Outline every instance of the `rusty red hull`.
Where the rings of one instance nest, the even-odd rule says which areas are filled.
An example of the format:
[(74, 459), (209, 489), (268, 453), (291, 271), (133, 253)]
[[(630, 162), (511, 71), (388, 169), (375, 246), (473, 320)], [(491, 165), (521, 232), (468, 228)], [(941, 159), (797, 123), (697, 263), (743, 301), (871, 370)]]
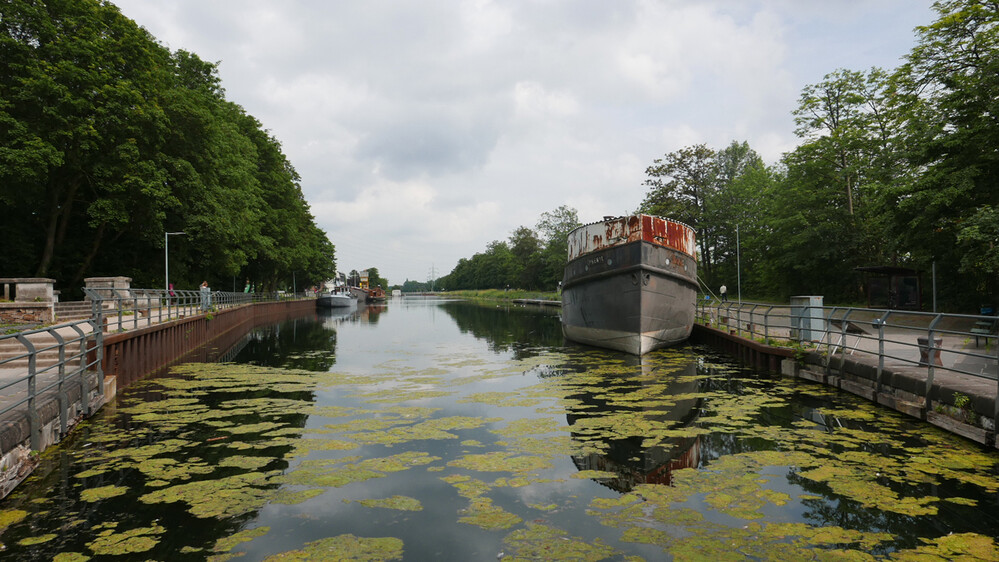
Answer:
[(638, 355), (687, 340), (693, 326), (697, 287), (693, 229), (681, 223), (647, 215), (633, 215), (585, 225), (573, 231), (568, 237), (569, 259), (564, 272), (562, 295), (562, 331), (568, 339), (581, 343), (623, 351)]

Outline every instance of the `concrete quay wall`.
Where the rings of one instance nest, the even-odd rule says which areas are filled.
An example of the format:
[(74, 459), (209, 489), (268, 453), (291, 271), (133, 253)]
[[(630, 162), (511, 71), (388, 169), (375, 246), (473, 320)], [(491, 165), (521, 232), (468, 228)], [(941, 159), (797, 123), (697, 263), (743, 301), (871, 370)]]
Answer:
[(865, 353), (847, 356), (840, 354), (830, 357), (815, 351), (799, 353), (792, 349), (769, 346), (711, 327), (695, 324), (691, 339), (694, 343), (704, 343), (723, 350), (754, 368), (832, 386), (901, 412), (991, 448), (999, 448), (995, 420), (997, 385), (995, 380), (936, 369), (928, 389), (929, 372), (926, 366), (887, 364), (878, 373), (878, 356)]

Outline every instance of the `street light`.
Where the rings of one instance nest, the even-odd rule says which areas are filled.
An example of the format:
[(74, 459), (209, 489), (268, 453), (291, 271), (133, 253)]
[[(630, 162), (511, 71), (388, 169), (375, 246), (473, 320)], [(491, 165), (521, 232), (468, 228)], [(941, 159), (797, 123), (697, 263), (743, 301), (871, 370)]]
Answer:
[(182, 232), (166, 232), (165, 235), (165, 289), (168, 294), (170, 289), (169, 276), (169, 236), (174, 235), (184, 235), (187, 233), (180, 231)]

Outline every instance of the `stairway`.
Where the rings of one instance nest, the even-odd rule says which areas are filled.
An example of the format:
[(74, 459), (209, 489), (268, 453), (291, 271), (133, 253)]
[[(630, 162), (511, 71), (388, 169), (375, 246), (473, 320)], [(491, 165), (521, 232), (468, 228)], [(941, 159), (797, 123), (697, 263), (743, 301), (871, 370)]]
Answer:
[[(17, 369), (26, 371), (30, 360), (26, 355), (28, 349), (15, 337), (0, 338), (0, 369)], [(38, 333), (27, 336), (28, 341), (36, 348), (36, 370), (58, 364), (59, 360), (59, 349), (55, 338), (47, 333)], [(65, 354), (67, 361), (67, 368), (78, 367), (81, 363), (80, 357), (73, 359), (72, 356), (80, 353), (80, 344), (78, 341), (66, 344)], [(69, 334), (61, 334), (67, 340), (78, 336)]]
[(71, 301), (69, 302), (60, 302), (56, 303), (54, 312), (56, 317), (56, 322), (61, 323), (78, 320), (82, 320), (90, 318), (92, 314), (92, 303), (88, 301)]

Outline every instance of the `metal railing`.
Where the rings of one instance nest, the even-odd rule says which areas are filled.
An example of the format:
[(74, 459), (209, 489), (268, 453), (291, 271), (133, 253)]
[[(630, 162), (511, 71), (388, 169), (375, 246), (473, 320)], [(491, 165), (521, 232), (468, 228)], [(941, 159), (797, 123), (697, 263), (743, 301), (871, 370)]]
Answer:
[[(930, 393), (937, 370), (988, 380), (996, 384), (999, 397), (999, 349), (997, 331), (999, 320), (997, 316), (950, 314), (844, 307), (780, 305), (741, 302), (698, 301), (696, 314), (698, 322), (770, 345), (811, 347), (825, 354), (825, 366), (828, 371), (833, 357), (860, 354), (872, 356), (877, 360), (877, 379), (879, 387), (886, 365), (926, 368), (925, 397)], [(999, 399), (997, 399), (993, 419), (999, 419)]]
[(90, 393), (94, 385), (88, 385), (88, 377), (95, 377), (100, 390), (103, 377), (101, 367), (103, 347), (102, 335), (97, 323), (90, 319), (0, 336), (0, 349), (6, 350), (0, 361), (0, 418), (8, 419), (8, 413), (17, 409), (26, 409), (29, 428), (31, 449), (41, 450), (41, 430), (43, 423), (39, 414), (40, 398), (53, 392), (59, 404), (59, 419), (61, 435), (66, 433), (70, 422), (68, 393), (74, 385), (78, 385), (82, 412), (90, 414)]
[(91, 414), (90, 393), (95, 387), (102, 390), (103, 380), (102, 364), (105, 332), (118, 332), (200, 314), (207, 314), (250, 303), (310, 298), (314, 294), (277, 292), (266, 294), (184, 290), (87, 288), (85, 292), (91, 305), (91, 318), (7, 334), (0, 335), (0, 418), (10, 420), (10, 412), (24, 410), (29, 423), (31, 449), (41, 449), (42, 423), (39, 409), (45, 394), (53, 394), (59, 403), (60, 431), (65, 434), (71, 421), (68, 393), (74, 384), (79, 386), (81, 407), (85, 414)]
[(154, 324), (204, 313), (210, 313), (224, 309), (264, 300), (261, 295), (218, 291), (143, 289), (92, 289), (83, 289), (92, 305), (92, 318), (107, 331), (113, 332), (139, 328)]

